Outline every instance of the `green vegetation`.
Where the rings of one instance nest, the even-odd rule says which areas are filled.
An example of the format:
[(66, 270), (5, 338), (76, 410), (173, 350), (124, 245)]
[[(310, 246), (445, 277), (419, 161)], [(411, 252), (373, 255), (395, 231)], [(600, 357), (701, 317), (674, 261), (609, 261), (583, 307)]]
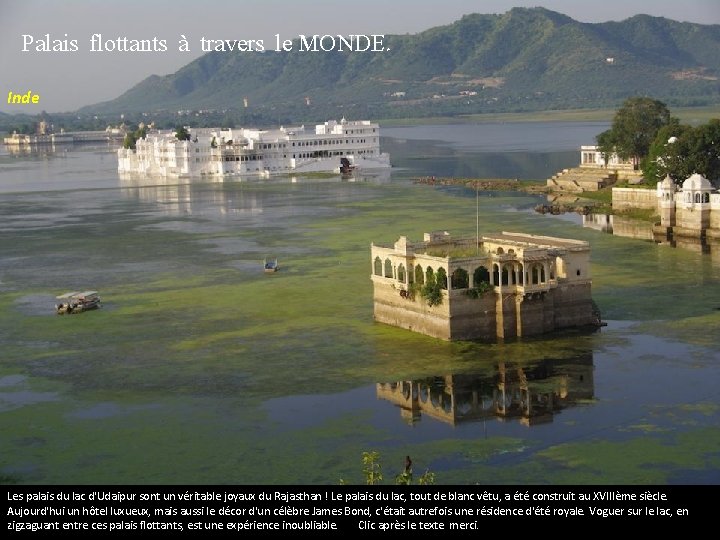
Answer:
[(421, 297), (425, 300), (428, 306), (432, 307), (442, 303), (442, 285), (435, 274), (430, 274), (426, 279), (425, 284), (421, 287), (420, 292)]
[(478, 298), (482, 297), (486, 293), (490, 291), (494, 288), (489, 282), (481, 281), (476, 287), (468, 289), (467, 294), (472, 298)]
[(671, 117), (669, 108), (660, 101), (645, 97), (635, 97), (627, 100), (615, 114), (611, 128), (597, 136), (597, 143), (606, 158), (614, 152), (624, 159), (631, 159), (635, 165), (641, 165), (646, 186), (653, 187), (660, 180), (668, 175), (676, 184), (680, 184), (694, 173), (699, 173), (711, 180), (720, 180), (720, 146), (717, 142), (720, 138), (720, 119), (713, 118), (707, 123), (694, 127), (680, 123), (679, 118)]
[(650, 147), (642, 168), (647, 182), (654, 184), (669, 175), (678, 186), (693, 173), (699, 173), (711, 180), (720, 180), (720, 119), (715, 118), (706, 123), (696, 127), (680, 124), (677, 119), (660, 129)]
[(582, 198), (587, 199), (591, 199), (597, 201), (602, 204), (610, 205), (612, 202), (612, 187), (607, 187), (594, 191), (587, 191), (582, 193)]
[(136, 143), (138, 139), (143, 139), (146, 137), (147, 129), (144, 125), (133, 132), (128, 132), (125, 136), (123, 142), (123, 148), (128, 149), (136, 149)]
[(426, 254), (430, 256), (437, 257), (460, 258), (473, 257), (478, 254), (477, 248), (471, 247), (457, 247), (449, 248), (437, 247), (426, 250)]
[(634, 97), (625, 101), (614, 117), (611, 128), (597, 136), (597, 142), (600, 149), (607, 158), (615, 152), (622, 159), (632, 159), (634, 164), (638, 165), (643, 158), (648, 155), (649, 149), (659, 130), (671, 122), (670, 112), (665, 104), (657, 100), (645, 97)]
[(621, 216), (643, 221), (647, 221), (653, 223), (659, 223), (660, 219), (659, 215), (656, 213), (655, 209), (637, 208), (631, 209), (625, 209), (613, 212), (615, 214)]
[(177, 126), (175, 131), (175, 135), (178, 140), (183, 141), (189, 141), (191, 137), (191, 136), (186, 127), (184, 126)]
[[(215, 125), (251, 125), (309, 121), (334, 117), (405, 119), (409, 117), (455, 117), (476, 114), (615, 107), (624, 99), (649, 89), (673, 106), (708, 106), (720, 102), (715, 78), (720, 70), (719, 30), (713, 26), (679, 22), (641, 15), (619, 22), (588, 24), (542, 8), (515, 8), (503, 14), (470, 14), (447, 26), (435, 27), (414, 35), (386, 35), (383, 44), (387, 50), (374, 53), (340, 52), (309, 53), (300, 51), (300, 42), (296, 41), (291, 52), (238, 53), (209, 52), (167, 77), (151, 76), (113, 101), (84, 108), (80, 113), (127, 114), (161, 110), (210, 109)], [(311, 97), (311, 105), (306, 105), (305, 96)], [(608, 51), (613, 51), (613, 59), (608, 61)], [(246, 96), (249, 106), (241, 107)]]
[[(364, 451), (362, 455), (363, 474), (367, 485), (380, 485), (383, 481), (383, 476), (380, 455), (378, 451)], [(394, 483), (398, 485), (411, 485), (413, 481), (412, 462), (406, 462), (404, 470), (395, 476)], [(422, 485), (431, 485), (435, 484), (435, 473), (427, 470), (417, 479), (417, 484)], [(348, 484), (345, 480), (341, 478), (341, 484)]]

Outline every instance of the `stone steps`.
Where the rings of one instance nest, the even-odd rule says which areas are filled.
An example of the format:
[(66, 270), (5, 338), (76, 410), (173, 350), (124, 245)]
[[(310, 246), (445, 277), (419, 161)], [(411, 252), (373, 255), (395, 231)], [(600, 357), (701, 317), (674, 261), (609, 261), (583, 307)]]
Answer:
[(573, 168), (571, 169), (565, 169), (547, 180), (546, 185), (552, 189), (556, 190), (573, 192), (596, 191), (601, 188), (614, 184), (616, 180), (616, 177), (604, 170), (598, 170), (579, 168)]

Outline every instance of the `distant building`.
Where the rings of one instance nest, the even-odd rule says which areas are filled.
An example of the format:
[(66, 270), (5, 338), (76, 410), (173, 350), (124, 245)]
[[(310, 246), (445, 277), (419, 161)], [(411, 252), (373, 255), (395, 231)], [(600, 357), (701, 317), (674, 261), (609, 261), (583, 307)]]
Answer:
[(617, 169), (632, 170), (635, 168), (632, 160), (621, 158), (615, 153), (609, 155), (606, 162), (605, 156), (600, 150), (598, 146), (592, 145), (581, 146), (581, 157), (580, 168), (594, 168)]
[(190, 128), (190, 140), (178, 140), (173, 131), (150, 133), (143, 139), (137, 140), (135, 149), (118, 149), (118, 172), (163, 177), (186, 177), (204, 175), (230, 175), (265, 176), (295, 172), (337, 172), (354, 169), (379, 169), (391, 167), (388, 154), (380, 152), (380, 130), (378, 124), (367, 121), (347, 121), (343, 119), (339, 122), (333, 120), (315, 125), (313, 129), (307, 129), (303, 126), (263, 130), (249, 128), (231, 129), (204, 128), (200, 129)]
[(680, 189), (669, 176), (657, 183), (655, 190), (634, 188), (612, 188), (612, 207), (616, 210), (642, 208), (654, 210), (660, 217), (660, 223), (656, 225), (655, 232), (668, 236), (681, 236), (720, 240), (720, 194), (708, 179), (699, 174), (693, 174), (685, 180)]
[(637, 170), (632, 160), (623, 159), (614, 153), (606, 157), (600, 150), (598, 146), (590, 145), (580, 146), (580, 162), (578, 167), (563, 170), (552, 176), (546, 183), (547, 187), (553, 191), (561, 191), (575, 193), (579, 193), (587, 191), (593, 191), (610, 186), (620, 180), (624, 180), (630, 183), (635, 183), (642, 180), (642, 172)]
[[(445, 340), (492, 340), (541, 334), (563, 328), (600, 324), (591, 296), (590, 249), (588, 242), (520, 233), (503, 232), (497, 235), (474, 238), (452, 239), (448, 233), (426, 233), (423, 242), (412, 242), (403, 236), (391, 246), (371, 245), (372, 279), (374, 290), (374, 316), (377, 321), (408, 329)], [(430, 306), (420, 293), (422, 286), (432, 282), (439, 283), (441, 288), (440, 304)]]
[(115, 132), (105, 130), (99, 131), (87, 131), (65, 132), (62, 129), (60, 133), (51, 133), (31, 135), (14, 133), (3, 138), (4, 144), (13, 147), (52, 146), (57, 144), (92, 143), (114, 141), (120, 141), (124, 136), (124, 132), (119, 131)]

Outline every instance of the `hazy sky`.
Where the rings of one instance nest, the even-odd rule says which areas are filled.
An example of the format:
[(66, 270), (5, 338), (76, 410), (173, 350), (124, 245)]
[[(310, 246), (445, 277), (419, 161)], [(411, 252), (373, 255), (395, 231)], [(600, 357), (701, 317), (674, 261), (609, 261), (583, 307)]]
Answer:
[[(166, 75), (201, 55), (200, 39), (263, 39), (267, 47), (277, 33), (284, 39), (296, 38), (298, 34), (392, 34), (415, 33), (437, 25), (448, 24), (469, 13), (503, 13), (516, 6), (541, 6), (567, 15), (581, 22), (600, 22), (625, 19), (639, 13), (704, 24), (720, 24), (720, 0), (592, 0), (351, 0), (141, 0), (70, 0), (66, 1), (0, 0), (0, 111), (13, 112), (67, 111), (116, 97), (151, 74)], [(90, 38), (100, 32), (105, 40), (124, 36), (130, 39), (165, 39), (168, 52), (90, 52)], [(77, 40), (78, 52), (37, 52), (36, 47), (47, 35), (50, 40)], [(19, 106), (7, 105), (7, 92), (24, 93), (29, 90), (40, 95), (40, 105)], [(190, 41), (190, 52), (178, 52), (178, 43), (182, 33)], [(32, 35), (35, 41), (28, 52), (23, 52), (23, 34)]]

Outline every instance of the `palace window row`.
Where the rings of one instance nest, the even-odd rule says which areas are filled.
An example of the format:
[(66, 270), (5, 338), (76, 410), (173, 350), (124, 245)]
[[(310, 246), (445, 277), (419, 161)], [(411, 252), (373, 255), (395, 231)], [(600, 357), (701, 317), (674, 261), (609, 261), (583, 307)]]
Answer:
[[(527, 285), (537, 285), (547, 283), (547, 274), (545, 265), (537, 263), (525, 268), (522, 262), (502, 265), (492, 264), (492, 271), (486, 267), (481, 265), (473, 271), (472, 286), (477, 286), (481, 283), (489, 283), (494, 286)], [(395, 279), (399, 282), (409, 284), (414, 282), (422, 285), (434, 279), (439, 282), (443, 289), (448, 289), (448, 278), (446, 270), (442, 267), (436, 270), (429, 266), (423, 269), (422, 265), (411, 266), (409, 271), (402, 262), (395, 270), (389, 257), (382, 261), (380, 257), (376, 257), (374, 261), (374, 275)], [(468, 289), (471, 285), (468, 271), (462, 268), (458, 268), (450, 276), (450, 289)], [(550, 269), (550, 279), (553, 279), (553, 273)]]

